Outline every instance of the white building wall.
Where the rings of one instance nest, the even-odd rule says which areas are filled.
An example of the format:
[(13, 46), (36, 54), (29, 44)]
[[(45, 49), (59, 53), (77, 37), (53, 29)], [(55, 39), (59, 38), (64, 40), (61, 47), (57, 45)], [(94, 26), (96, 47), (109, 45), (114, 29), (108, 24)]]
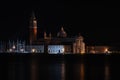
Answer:
[(64, 45), (48, 45), (48, 53), (51, 54), (63, 54), (64, 52)]

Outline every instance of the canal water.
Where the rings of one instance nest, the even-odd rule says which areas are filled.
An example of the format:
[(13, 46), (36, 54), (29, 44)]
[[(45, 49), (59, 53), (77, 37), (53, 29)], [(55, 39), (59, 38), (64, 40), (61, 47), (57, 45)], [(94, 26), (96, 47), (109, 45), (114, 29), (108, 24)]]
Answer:
[(0, 54), (0, 80), (120, 80), (120, 54), (106, 55), (89, 55), (91, 54), (85, 55), (50, 55), (28, 54), (7, 54)]

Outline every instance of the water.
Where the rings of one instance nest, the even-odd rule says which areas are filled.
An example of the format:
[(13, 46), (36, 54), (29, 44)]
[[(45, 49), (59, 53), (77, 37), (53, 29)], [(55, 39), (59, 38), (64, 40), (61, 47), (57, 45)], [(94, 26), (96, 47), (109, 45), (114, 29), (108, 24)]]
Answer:
[(120, 73), (120, 55), (83, 55), (75, 56), (71, 55), (63, 56), (57, 56), (49, 55), (51, 56), (41, 55), (20, 55), (6, 55), (0, 54), (0, 80), (119, 80), (120, 78), (119, 71)]

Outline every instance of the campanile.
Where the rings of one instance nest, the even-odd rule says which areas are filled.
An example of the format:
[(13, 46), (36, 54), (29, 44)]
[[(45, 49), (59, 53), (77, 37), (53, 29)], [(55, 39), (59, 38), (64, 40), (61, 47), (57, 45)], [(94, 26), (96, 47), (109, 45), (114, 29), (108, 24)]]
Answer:
[(34, 41), (37, 40), (37, 21), (34, 13), (33, 11), (30, 18), (29, 31), (29, 43), (32, 44), (33, 44)]

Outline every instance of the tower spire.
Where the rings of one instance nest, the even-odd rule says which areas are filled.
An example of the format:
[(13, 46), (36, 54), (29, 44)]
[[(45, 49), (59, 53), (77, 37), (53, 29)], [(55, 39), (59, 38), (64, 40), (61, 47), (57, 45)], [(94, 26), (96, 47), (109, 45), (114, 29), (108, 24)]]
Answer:
[(30, 30), (30, 44), (33, 44), (34, 42), (37, 38), (37, 22), (34, 11), (33, 10), (31, 15), (30, 22), (30, 28), (29, 26)]
[(35, 12), (33, 10), (31, 16), (32, 19), (36, 19), (35, 14)]

